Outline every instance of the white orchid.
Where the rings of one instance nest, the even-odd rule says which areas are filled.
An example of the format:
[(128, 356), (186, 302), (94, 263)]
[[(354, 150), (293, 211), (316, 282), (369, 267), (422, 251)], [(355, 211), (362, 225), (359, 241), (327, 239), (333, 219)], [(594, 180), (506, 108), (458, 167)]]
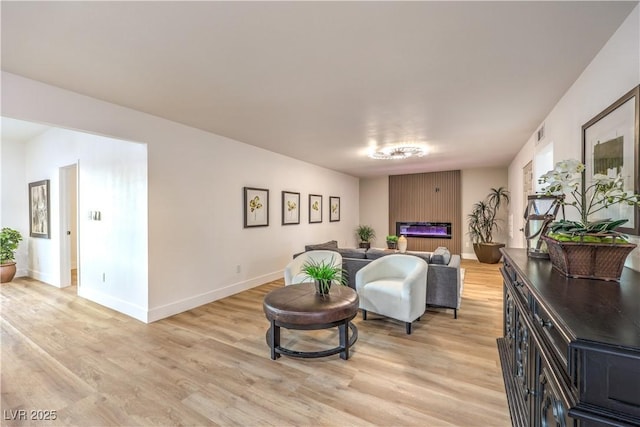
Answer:
[(542, 175), (538, 182), (548, 185), (541, 190), (548, 195), (569, 195), (574, 199), (568, 202), (566, 197), (560, 202), (566, 205), (573, 206), (579, 211), (581, 221), (561, 221), (551, 226), (553, 232), (571, 231), (571, 235), (591, 233), (613, 233), (613, 229), (628, 221), (624, 219), (612, 220), (611, 219), (589, 222), (588, 218), (599, 211), (620, 203), (631, 205), (640, 205), (640, 195), (624, 189), (624, 179), (620, 174), (615, 177), (610, 177), (603, 174), (594, 174), (592, 183), (584, 188), (582, 182), (585, 168), (584, 164), (574, 159), (557, 162), (554, 169)]

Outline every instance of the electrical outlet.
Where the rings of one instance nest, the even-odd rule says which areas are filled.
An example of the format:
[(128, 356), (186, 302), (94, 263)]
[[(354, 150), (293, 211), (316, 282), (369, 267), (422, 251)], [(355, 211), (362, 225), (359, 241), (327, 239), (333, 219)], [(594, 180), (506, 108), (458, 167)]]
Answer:
[(236, 265), (236, 273), (240, 273), (241, 271), (241, 265)]
[(103, 272), (102, 275), (102, 282), (106, 282), (106, 273)]

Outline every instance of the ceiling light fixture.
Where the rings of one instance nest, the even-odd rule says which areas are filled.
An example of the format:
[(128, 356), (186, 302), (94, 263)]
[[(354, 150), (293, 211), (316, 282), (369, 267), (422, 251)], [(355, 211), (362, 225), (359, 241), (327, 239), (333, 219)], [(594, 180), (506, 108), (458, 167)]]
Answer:
[(393, 160), (398, 159), (404, 159), (412, 157), (421, 157), (426, 154), (426, 150), (424, 147), (413, 145), (395, 145), (383, 148), (376, 151), (371, 152), (368, 156), (374, 159), (389, 159)]

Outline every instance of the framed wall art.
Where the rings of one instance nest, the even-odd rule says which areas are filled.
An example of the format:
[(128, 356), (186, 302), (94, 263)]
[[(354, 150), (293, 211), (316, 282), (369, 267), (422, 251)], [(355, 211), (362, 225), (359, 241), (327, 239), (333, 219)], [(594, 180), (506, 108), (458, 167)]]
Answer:
[(30, 226), (30, 237), (50, 239), (50, 191), (49, 180), (36, 181), (38, 182), (29, 183), (29, 204)]
[(268, 226), (269, 224), (269, 190), (249, 187), (243, 187), (244, 195), (244, 228)]
[(329, 221), (332, 222), (336, 222), (340, 221), (340, 197), (333, 196), (329, 196)]
[(320, 195), (309, 194), (309, 223), (322, 223), (322, 196)]
[[(583, 161), (585, 168), (583, 184), (585, 188), (592, 184), (594, 176), (600, 174), (615, 178), (619, 173), (624, 181), (624, 191), (631, 193), (640, 193), (639, 171), (640, 155), (639, 139), (640, 119), (639, 97), (640, 85), (630, 91), (588, 122), (582, 128), (583, 150)], [(630, 220), (617, 229), (621, 232), (640, 236), (640, 207), (620, 203), (598, 212), (591, 216), (589, 220), (596, 220), (609, 218), (620, 219), (626, 218)]]
[(282, 191), (282, 225), (291, 225), (300, 223), (300, 193), (294, 192)]

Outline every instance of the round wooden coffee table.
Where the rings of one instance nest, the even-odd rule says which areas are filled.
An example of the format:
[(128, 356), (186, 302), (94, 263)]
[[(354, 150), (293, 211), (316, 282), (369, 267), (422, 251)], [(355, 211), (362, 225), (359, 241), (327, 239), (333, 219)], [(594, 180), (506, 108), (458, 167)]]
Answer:
[[(269, 292), (264, 298), (263, 307), (266, 317), (272, 323), (267, 333), (267, 342), (271, 350), (271, 357), (274, 361), (283, 354), (294, 357), (309, 358), (323, 357), (339, 353), (341, 358), (345, 360), (349, 358), (349, 349), (357, 340), (358, 335), (357, 328), (351, 321), (357, 314), (359, 306), (358, 294), (352, 288), (345, 286), (332, 286), (329, 295), (323, 296), (317, 294), (313, 283), (298, 284), (286, 286)], [(337, 326), (339, 330), (339, 345), (331, 349), (320, 351), (307, 352), (291, 350), (280, 345), (280, 328), (308, 330), (326, 329)], [(349, 338), (349, 329), (352, 333)]]

